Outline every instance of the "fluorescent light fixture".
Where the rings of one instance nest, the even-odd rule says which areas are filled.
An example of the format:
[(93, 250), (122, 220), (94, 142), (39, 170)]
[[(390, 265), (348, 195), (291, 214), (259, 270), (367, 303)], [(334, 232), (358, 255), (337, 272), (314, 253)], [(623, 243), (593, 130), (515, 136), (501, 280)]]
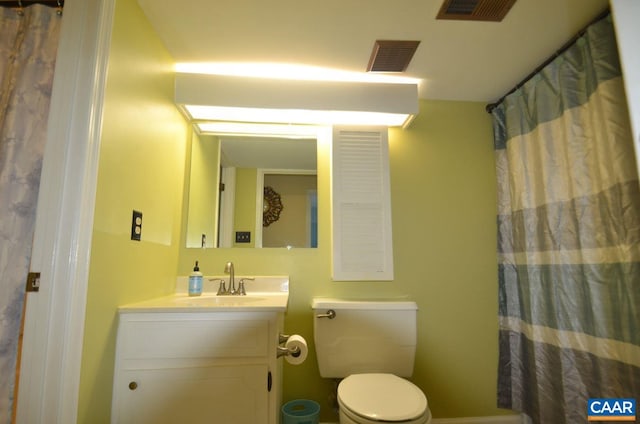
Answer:
[(401, 126), (406, 122), (409, 116), (408, 114), (355, 111), (312, 110), (294, 109), (245, 108), (237, 107), (231, 107), (184, 105), (184, 109), (193, 120), (204, 120), (271, 123), (310, 124), (315, 125), (368, 125)]
[(358, 72), (311, 66), (297, 64), (253, 62), (184, 62), (175, 64), (176, 72), (183, 73), (235, 76), (257, 78), (316, 81), (330, 81), (353, 82), (411, 84), (418, 84), (420, 79), (396, 75), (380, 74), (374, 74), (367, 72)]
[(234, 122), (200, 122), (196, 124), (200, 132), (204, 134), (227, 135), (244, 136), (248, 135), (270, 137), (295, 138), (317, 138), (323, 127), (304, 125), (261, 124), (254, 123)]
[(175, 80), (175, 101), (192, 120), (203, 120), (320, 125), (358, 125), (401, 126), (409, 122), (418, 111), (417, 84), (320, 80), (302, 80), (298, 79), (283, 81), (279, 79), (188, 73), (177, 73)]

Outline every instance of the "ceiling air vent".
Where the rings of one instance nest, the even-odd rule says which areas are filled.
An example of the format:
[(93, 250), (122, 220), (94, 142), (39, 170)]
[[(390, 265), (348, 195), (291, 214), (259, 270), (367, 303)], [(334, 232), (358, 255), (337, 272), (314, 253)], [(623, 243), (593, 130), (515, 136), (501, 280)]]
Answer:
[(408, 66), (420, 42), (420, 41), (379, 40), (376, 40), (367, 69), (368, 72), (404, 72)]
[(498, 22), (502, 21), (515, 2), (517, 0), (445, 0), (437, 16), (437, 19), (460, 20), (468, 20)]

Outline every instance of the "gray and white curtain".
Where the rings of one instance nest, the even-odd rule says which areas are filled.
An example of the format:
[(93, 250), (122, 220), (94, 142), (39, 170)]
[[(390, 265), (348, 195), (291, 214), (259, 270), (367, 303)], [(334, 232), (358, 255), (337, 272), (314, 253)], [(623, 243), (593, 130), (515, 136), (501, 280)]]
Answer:
[(42, 160), (45, 142), (50, 96), (61, 21), (56, 9), (39, 5), (23, 8), (20, 14), (16, 9), (0, 7), (0, 382), (0, 423), (10, 423), (14, 394), (15, 369), (27, 271), (29, 267)]
[(587, 402), (589, 398), (640, 398), (640, 192), (629, 120), (612, 20), (608, 16), (594, 24), (567, 50), (492, 110), (498, 185), (499, 326), (498, 406), (526, 413), (535, 424), (587, 423)]

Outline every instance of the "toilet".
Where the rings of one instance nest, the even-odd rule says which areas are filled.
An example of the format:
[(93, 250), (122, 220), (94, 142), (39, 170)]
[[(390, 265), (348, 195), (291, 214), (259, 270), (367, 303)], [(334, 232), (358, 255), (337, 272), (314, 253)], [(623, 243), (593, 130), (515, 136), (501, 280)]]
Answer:
[(431, 414), (425, 394), (415, 385), (404, 378), (412, 376), (415, 358), (417, 335), (416, 326), (417, 304), (410, 301), (357, 301), (337, 299), (315, 298), (312, 303), (314, 315), (314, 342), (321, 377), (341, 379), (337, 390), (340, 424), (377, 424), (384, 423), (427, 424), (431, 422)]

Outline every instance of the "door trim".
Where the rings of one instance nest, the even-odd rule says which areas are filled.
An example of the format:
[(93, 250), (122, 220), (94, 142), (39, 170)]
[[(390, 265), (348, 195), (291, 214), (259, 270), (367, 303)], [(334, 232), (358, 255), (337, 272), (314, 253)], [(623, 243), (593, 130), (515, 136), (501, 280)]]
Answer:
[(17, 423), (76, 423), (77, 416), (87, 288), (99, 153), (103, 100), (115, 0), (68, 0), (65, 5), (54, 78), (40, 187), (30, 270), (41, 272), (41, 292), (29, 294), (26, 310), (17, 410)]

